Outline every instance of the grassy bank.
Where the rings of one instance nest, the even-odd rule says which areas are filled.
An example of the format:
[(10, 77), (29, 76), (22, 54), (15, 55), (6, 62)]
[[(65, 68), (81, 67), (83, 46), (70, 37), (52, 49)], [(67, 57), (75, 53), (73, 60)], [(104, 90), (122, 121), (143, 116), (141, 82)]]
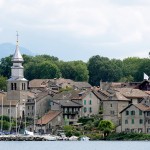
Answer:
[(136, 133), (114, 133), (110, 135), (105, 138), (105, 140), (115, 140), (130, 141), (145, 140), (150, 140), (150, 134)]

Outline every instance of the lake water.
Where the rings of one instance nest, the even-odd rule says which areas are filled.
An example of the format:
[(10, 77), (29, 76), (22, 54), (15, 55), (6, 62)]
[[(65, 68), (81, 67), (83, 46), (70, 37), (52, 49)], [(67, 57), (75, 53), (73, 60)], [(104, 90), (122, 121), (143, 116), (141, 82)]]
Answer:
[(7, 141), (5, 142), (1, 141), (0, 144), (0, 150), (149, 150), (150, 148), (150, 141), (133, 141), (129, 142), (125, 141), (126, 142), (118, 141), (43, 141), (39, 142), (39, 141), (34, 142), (28, 141), (30, 142), (24, 141), (17, 141), (19, 142), (13, 141)]

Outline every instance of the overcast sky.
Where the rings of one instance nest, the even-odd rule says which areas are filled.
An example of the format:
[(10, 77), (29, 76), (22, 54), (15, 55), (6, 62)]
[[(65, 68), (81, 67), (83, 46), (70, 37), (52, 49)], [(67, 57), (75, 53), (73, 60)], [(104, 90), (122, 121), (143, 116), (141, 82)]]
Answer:
[(9, 42), (15, 44), (16, 38), (16, 29), (19, 33), (19, 44), (35, 53), (55, 55), (62, 60), (68, 61), (69, 60), (80, 60), (87, 61), (92, 55), (99, 55), (111, 58), (117, 58), (122, 59), (128, 57), (147, 57), (150, 50), (150, 0), (0, 0), (0, 43)]

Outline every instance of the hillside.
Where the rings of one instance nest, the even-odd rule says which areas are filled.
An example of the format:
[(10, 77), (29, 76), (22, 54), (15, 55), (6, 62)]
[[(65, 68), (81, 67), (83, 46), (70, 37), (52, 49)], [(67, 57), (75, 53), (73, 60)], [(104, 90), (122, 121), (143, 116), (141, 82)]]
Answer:
[[(13, 54), (15, 50), (16, 45), (9, 43), (3, 43), (1, 44), (0, 45), (0, 59)], [(21, 53), (22, 54), (30, 55), (34, 55), (34, 53), (33, 53), (29, 50), (23, 47), (19, 46)]]

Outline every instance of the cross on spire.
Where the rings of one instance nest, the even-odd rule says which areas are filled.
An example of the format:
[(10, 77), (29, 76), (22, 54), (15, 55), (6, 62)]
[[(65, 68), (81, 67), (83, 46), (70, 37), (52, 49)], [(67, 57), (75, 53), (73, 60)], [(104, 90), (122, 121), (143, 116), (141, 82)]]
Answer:
[(16, 37), (17, 35), (17, 46), (18, 44), (18, 38), (19, 36), (18, 31), (16, 31), (17, 33)]

